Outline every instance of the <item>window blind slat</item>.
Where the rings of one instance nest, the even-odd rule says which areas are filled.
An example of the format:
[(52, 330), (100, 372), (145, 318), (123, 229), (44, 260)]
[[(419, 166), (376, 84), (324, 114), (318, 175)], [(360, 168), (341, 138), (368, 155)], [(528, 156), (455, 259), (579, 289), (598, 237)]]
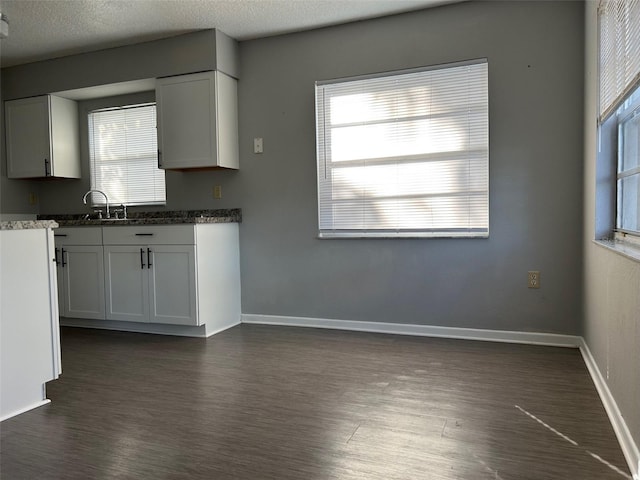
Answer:
[[(91, 173), (91, 188), (104, 191), (112, 204), (140, 205), (145, 204), (161, 204), (166, 202), (165, 179), (164, 170), (158, 169), (157, 158), (156, 110), (154, 104), (94, 111), (89, 114), (89, 138)], [(101, 195), (93, 193), (91, 198), (94, 205), (104, 205), (104, 199)]]
[(618, 107), (631, 91), (640, 81), (640, 0), (600, 0), (598, 11), (600, 46), (599, 56), (600, 122), (604, 122)]
[(447, 66), (418, 72), (400, 73), (333, 83), (325, 82), (316, 85), (319, 227), (321, 234), (344, 234), (351, 237), (355, 232), (404, 236), (408, 232), (437, 236), (488, 236), (488, 69), (486, 61), (468, 65)]

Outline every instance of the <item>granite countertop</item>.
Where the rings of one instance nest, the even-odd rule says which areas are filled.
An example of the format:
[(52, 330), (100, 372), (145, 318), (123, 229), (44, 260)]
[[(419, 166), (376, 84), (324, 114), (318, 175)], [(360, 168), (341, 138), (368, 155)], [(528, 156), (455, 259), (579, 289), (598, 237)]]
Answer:
[(18, 220), (16, 221), (0, 221), (0, 230), (16, 230), (33, 229), (54, 228), (58, 228), (58, 223), (53, 220)]
[(195, 224), (218, 223), (240, 223), (242, 220), (242, 214), (241, 209), (215, 209), (213, 210), (191, 210), (169, 211), (147, 212), (129, 212), (127, 219), (106, 219), (88, 218), (86, 213), (77, 214), (55, 215), (39, 215), (38, 218), (43, 220), (46, 219), (55, 221), (60, 227), (83, 226), (110, 225), (142, 225), (165, 224)]

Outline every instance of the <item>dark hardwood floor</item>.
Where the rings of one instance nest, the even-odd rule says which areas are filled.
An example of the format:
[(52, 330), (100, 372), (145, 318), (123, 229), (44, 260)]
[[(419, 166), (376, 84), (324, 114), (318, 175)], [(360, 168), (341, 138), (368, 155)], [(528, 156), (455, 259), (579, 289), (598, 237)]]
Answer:
[(68, 328), (62, 333), (63, 375), (47, 387), (52, 403), (1, 423), (0, 475), (3, 480), (42, 479), (381, 479), (462, 479), (466, 480), (559, 479), (601, 480), (631, 478), (620, 448), (578, 350), (559, 348), (310, 329), (241, 325), (206, 340)]

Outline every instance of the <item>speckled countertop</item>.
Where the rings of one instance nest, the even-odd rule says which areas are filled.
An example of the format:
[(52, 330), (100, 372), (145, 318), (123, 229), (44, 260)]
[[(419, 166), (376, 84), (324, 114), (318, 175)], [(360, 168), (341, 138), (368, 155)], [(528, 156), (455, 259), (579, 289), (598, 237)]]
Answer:
[(53, 228), (57, 228), (59, 224), (55, 221), (51, 220), (19, 220), (15, 221), (0, 221), (0, 230), (17, 230), (32, 229)]
[(86, 218), (88, 214), (48, 215), (39, 215), (38, 218), (44, 220), (44, 219), (53, 220), (58, 223), (60, 227), (99, 225), (135, 225), (168, 224), (194, 224), (217, 223), (238, 223), (242, 221), (242, 214), (241, 209), (216, 209), (212, 210), (191, 210), (169, 211), (147, 212), (129, 212), (127, 219), (106, 219)]

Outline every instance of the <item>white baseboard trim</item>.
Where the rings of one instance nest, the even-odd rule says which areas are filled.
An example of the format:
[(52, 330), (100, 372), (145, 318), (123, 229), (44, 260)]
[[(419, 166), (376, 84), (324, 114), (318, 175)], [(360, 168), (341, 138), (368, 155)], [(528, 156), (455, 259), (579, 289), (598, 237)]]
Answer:
[(64, 317), (60, 317), (60, 326), (99, 329), (108, 330), (123, 331), (135, 333), (147, 333), (165, 335), (195, 337), (203, 338), (207, 337), (205, 326), (188, 326), (140, 323), (105, 320), (80, 319)]
[(20, 409), (0, 417), (0, 422), (21, 414), (39, 407), (47, 404), (51, 402), (48, 398), (43, 400), (36, 403)]
[(218, 326), (217, 328), (209, 330), (206, 330), (206, 336), (207, 338), (236, 326), (241, 324), (241, 319), (238, 317), (237, 321), (221, 326)]
[(176, 336), (183, 336), (201, 338), (207, 338), (228, 329), (240, 324), (241, 322), (240, 317), (234, 322), (208, 330), (207, 325), (195, 326), (187, 326), (164, 324), (153, 324), (130, 322), (105, 320), (83, 319), (76, 318), (60, 317), (60, 326), (86, 328), (119, 331), (123, 331), (135, 333), (145, 333)]
[(465, 328), (410, 324), (387, 323), (343, 320), (251, 314), (242, 314), (242, 323), (306, 327), (345, 330), (405, 335), (435, 337), (513, 343), (579, 348), (582, 338), (577, 336), (543, 333), (524, 332)]
[(581, 338), (580, 350), (586, 365), (592, 378), (616, 435), (633, 476), (634, 480), (640, 480), (640, 451), (631, 434), (613, 396), (584, 339)]

